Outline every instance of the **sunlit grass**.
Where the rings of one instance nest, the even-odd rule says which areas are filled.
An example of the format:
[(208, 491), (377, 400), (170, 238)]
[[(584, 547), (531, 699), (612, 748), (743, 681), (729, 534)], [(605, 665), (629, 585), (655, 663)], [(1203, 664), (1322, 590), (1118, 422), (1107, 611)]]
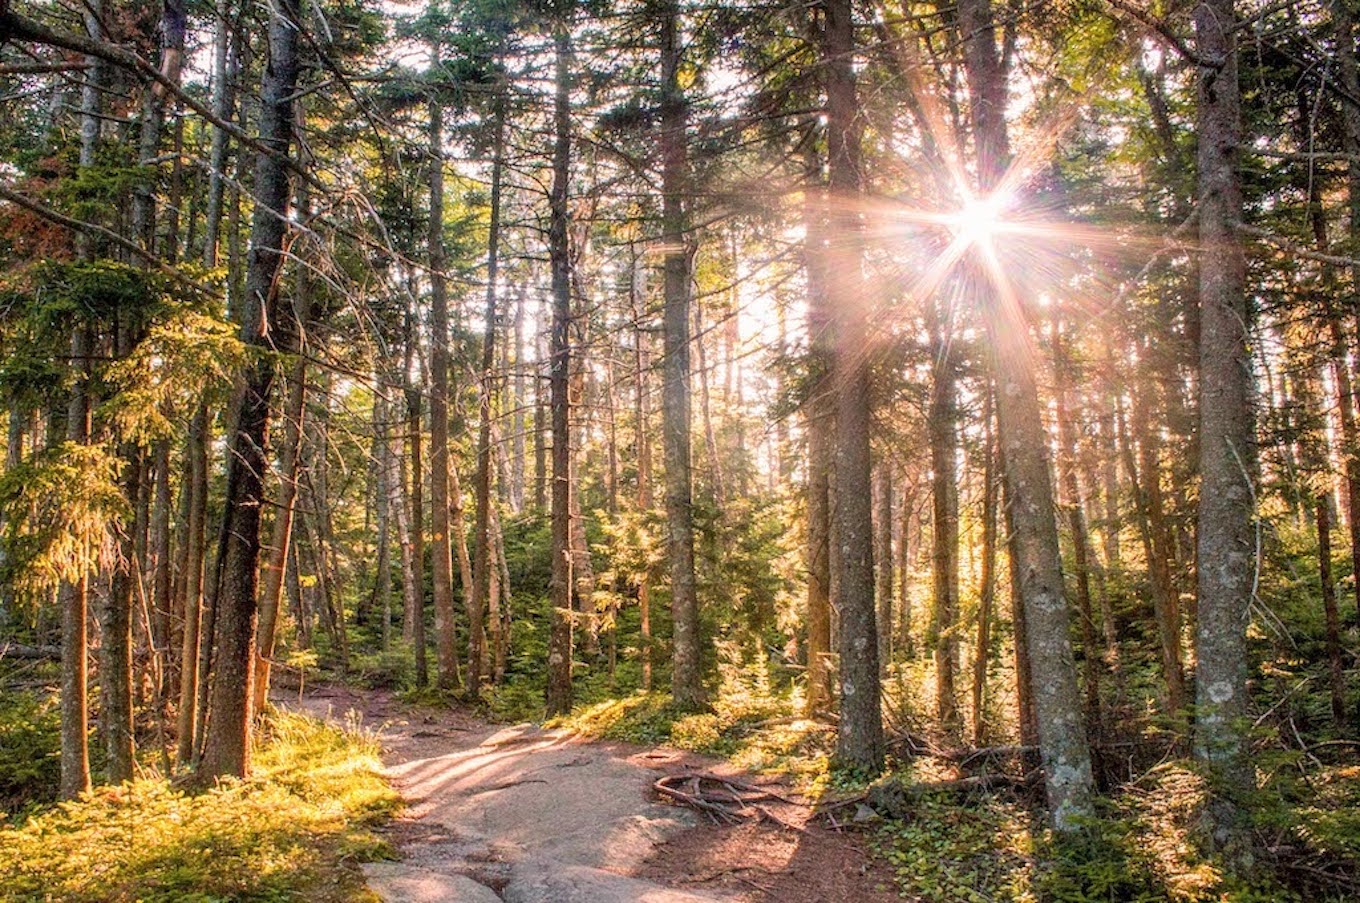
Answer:
[(22, 827), (0, 830), (0, 901), (147, 901), (348, 901), (372, 899), (353, 864), (386, 856), (390, 849), (371, 829), (396, 809), (400, 799), (381, 776), (376, 740), (298, 715), (276, 714), (256, 752), (256, 775), (247, 782), (227, 781), (200, 795), (186, 794), (160, 778), (100, 789), (29, 819)]

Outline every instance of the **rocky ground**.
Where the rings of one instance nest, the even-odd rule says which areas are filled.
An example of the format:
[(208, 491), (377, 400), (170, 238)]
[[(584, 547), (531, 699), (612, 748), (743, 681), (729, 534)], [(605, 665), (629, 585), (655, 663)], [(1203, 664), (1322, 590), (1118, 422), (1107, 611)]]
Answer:
[[(492, 725), (461, 711), (409, 709), (388, 694), (324, 686), (308, 693), (300, 707), (322, 717), (358, 719), (381, 737), (388, 774), (409, 805), (390, 830), (402, 860), (364, 866), (370, 886), (383, 900), (407, 903), (699, 903), (705, 901), (778, 901), (782, 903), (877, 903), (895, 900), (888, 871), (870, 861), (859, 834), (839, 833), (812, 819), (810, 808), (767, 779), (738, 775), (723, 764), (671, 749), (588, 741), (526, 724)], [(715, 772), (764, 786), (788, 799), (764, 802), (769, 818), (721, 826), (702, 813), (664, 801), (652, 787), (661, 776), (698, 771)]]

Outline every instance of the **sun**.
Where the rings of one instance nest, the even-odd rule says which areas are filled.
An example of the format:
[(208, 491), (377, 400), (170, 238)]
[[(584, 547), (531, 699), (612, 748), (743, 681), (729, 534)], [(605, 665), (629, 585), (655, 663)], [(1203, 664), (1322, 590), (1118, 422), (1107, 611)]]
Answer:
[(964, 246), (988, 245), (996, 234), (1005, 230), (1006, 223), (1004, 215), (1012, 197), (1002, 191), (982, 197), (968, 197), (961, 208), (951, 219), (950, 224), (955, 236), (955, 240)]

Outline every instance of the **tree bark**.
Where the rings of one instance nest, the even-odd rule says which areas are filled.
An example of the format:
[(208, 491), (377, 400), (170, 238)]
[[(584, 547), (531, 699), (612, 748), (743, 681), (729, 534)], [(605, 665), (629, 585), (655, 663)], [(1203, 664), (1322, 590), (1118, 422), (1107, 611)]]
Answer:
[(285, 162), (293, 139), (293, 102), (299, 73), (297, 8), (295, 0), (280, 0), (271, 10), (268, 38), (270, 51), (261, 85), (259, 141), (273, 153), (257, 155), (251, 245), (241, 309), (241, 340), (253, 353), (243, 375), (233, 431), (229, 443), (224, 519), (217, 568), (217, 657), (212, 692), (212, 712), (206, 728), (201, 773), (204, 780), (226, 775), (245, 777), (250, 771), (249, 747), (260, 534), (260, 514), (270, 396), (275, 370), (267, 355), (272, 343), (269, 331), (277, 304), (277, 279), (288, 220), (289, 182)]
[(295, 334), (293, 351), (296, 356), (292, 366), (285, 399), (283, 445), (278, 454), (279, 483), (267, 559), (263, 567), (263, 591), (260, 597), (254, 696), (253, 705), (256, 712), (262, 712), (268, 698), (278, 619), (291, 544), (297, 499), (297, 487), (306, 393), (306, 361), (301, 352), (302, 335), (310, 314), (300, 313), (293, 327)]
[(985, 391), (983, 415), (984, 422), (982, 540), (982, 557), (979, 594), (979, 605), (971, 691), (972, 701), (972, 739), (975, 746), (983, 746), (986, 729), (986, 684), (991, 655), (991, 624), (995, 602), (995, 584), (997, 518), (996, 438), (993, 423), (994, 392), (990, 384)]
[(549, 247), (553, 298), (549, 364), (552, 449), (551, 534), (552, 571), (550, 592), (552, 613), (550, 629), (546, 709), (549, 716), (568, 713), (572, 702), (573, 629), (570, 524), (571, 463), (569, 378), (570, 374), (571, 270), (568, 199), (571, 159), (571, 133), (572, 41), (568, 24), (559, 22), (555, 31), (555, 75), (553, 180), (550, 201)]
[(932, 559), (933, 593), (926, 643), (934, 658), (936, 685), (935, 708), (937, 719), (947, 733), (954, 734), (959, 726), (955, 677), (958, 659), (956, 626), (959, 592), (959, 544), (956, 364), (952, 331), (939, 308), (942, 300), (932, 306), (931, 350), (933, 363), (931, 391), (927, 422), (930, 446), (932, 489)]
[(658, 7), (662, 93), (660, 104), (662, 175), (662, 243), (664, 250), (664, 303), (663, 428), (672, 620), (672, 698), (681, 710), (696, 709), (704, 704), (701, 678), (698, 604), (695, 577), (692, 496), (691, 427), (690, 306), (691, 257), (685, 203), (689, 188), (687, 149), (687, 102), (680, 84), (682, 49), (679, 34), (679, 4), (674, 0), (663, 0)]
[[(58, 596), (62, 614), (61, 710), (60, 717), (61, 760), (60, 795), (66, 799), (73, 799), (91, 788), (88, 742), (89, 709), (88, 704), (88, 574), (83, 572), (75, 581), (61, 584)], [(89, 388), (92, 341), (91, 326), (81, 323), (72, 330), (71, 354), (77, 373), (68, 404), (67, 421), (67, 439), (73, 443), (86, 444), (90, 439), (90, 412)]]
[[(1198, 594), (1195, 756), (1225, 783), (1228, 801), (1254, 784), (1242, 723), (1247, 713), (1247, 626), (1255, 576), (1255, 445), (1251, 358), (1248, 350), (1250, 317), (1245, 288), (1245, 257), (1237, 225), (1243, 216), (1241, 180), (1237, 161), (1242, 132), (1233, 0), (1200, 0), (1194, 11), (1196, 51), (1200, 58), (1197, 117), (1199, 140), (1198, 195), (1200, 214), (1199, 292), (1200, 296), (1200, 499), (1198, 517)], [(1238, 818), (1230, 805), (1212, 813), (1217, 840), (1226, 841)]]
[[(990, 239), (984, 237), (973, 249), (983, 268), (993, 273), (992, 291), (982, 300), (997, 382), (997, 422), (1005, 457), (1005, 475), (1013, 529), (1013, 549), (1024, 614), (1035, 711), (1051, 822), (1056, 831), (1073, 831), (1093, 812), (1093, 780), (1089, 749), (1081, 717), (1078, 684), (1069, 633), (1069, 609), (1064, 593), (1058, 536), (1048, 458), (1048, 443), (1034, 371), (1036, 357), (1025, 312), (1000, 265)], [(996, 190), (1010, 155), (1005, 120), (1006, 77), (997, 52), (991, 0), (962, 0), (958, 11), (978, 167), (980, 196), (986, 197)]]
[(452, 555), (449, 432), (449, 328), (444, 237), (444, 158), (443, 107), (438, 98), (431, 98), (429, 105), (429, 202), (428, 245), (431, 310), (430, 381), (430, 455), (431, 475), (433, 604), (435, 615), (436, 647), (436, 679), (439, 689), (456, 690), (461, 684), (455, 628)]
[(832, 354), (830, 325), (832, 312), (827, 295), (827, 198), (822, 176), (822, 158), (809, 140), (805, 158), (804, 215), (805, 237), (804, 265), (808, 306), (809, 359), (812, 372), (806, 404), (805, 425), (807, 438), (806, 514), (807, 520), (807, 673), (806, 712), (810, 715), (827, 712), (832, 707), (831, 652), (831, 625), (833, 605), (831, 593), (831, 504), (830, 487), (834, 449), (835, 413), (829, 377)]
[(193, 761), (197, 747), (197, 739), (200, 659), (206, 654), (200, 626), (203, 606), (206, 538), (208, 416), (206, 406), (200, 405), (194, 415), (185, 449), (186, 463), (187, 522), (185, 536), (183, 591), (184, 626), (182, 635), (180, 696), (177, 724), (177, 762), (182, 768)]
[[(468, 691), (475, 696), (480, 693), (483, 676), (483, 659), (487, 628), (486, 616), (493, 580), (489, 530), (491, 496), (492, 449), (491, 444), (492, 397), (494, 384), (495, 340), (497, 324), (497, 292), (501, 215), (501, 202), (506, 98), (502, 87), (496, 95), (490, 203), (482, 365), (479, 395), (479, 419), (473, 543), (473, 552), (468, 657)], [(491, 624), (493, 636), (497, 627)]]
[(862, 128), (856, 88), (853, 4), (848, 0), (825, 0), (821, 53), (826, 97), (829, 207), (828, 223), (833, 240), (828, 246), (827, 298), (837, 316), (834, 324), (832, 382), (836, 409), (835, 474), (836, 503), (833, 516), (833, 545), (838, 549), (840, 693), (840, 718), (835, 759), (843, 765), (873, 775), (883, 769), (884, 755), (873, 566), (871, 455), (870, 305), (863, 270), (862, 247), (860, 145)]

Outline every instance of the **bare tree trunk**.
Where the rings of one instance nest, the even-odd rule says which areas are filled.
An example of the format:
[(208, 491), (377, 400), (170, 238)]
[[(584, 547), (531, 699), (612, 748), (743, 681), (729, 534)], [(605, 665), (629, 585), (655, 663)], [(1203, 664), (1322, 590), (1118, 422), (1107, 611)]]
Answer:
[(996, 512), (997, 503), (996, 442), (993, 421), (994, 392), (990, 384), (985, 391), (983, 414), (984, 419), (982, 541), (982, 555), (977, 622), (976, 645), (974, 655), (971, 693), (972, 703), (972, 742), (982, 747), (986, 730), (986, 684), (991, 655), (991, 625), (995, 603), (996, 535), (997, 531)]
[(549, 716), (569, 712), (572, 701), (573, 623), (570, 524), (571, 463), (569, 378), (570, 374), (571, 274), (568, 198), (571, 156), (571, 126), (572, 42), (568, 24), (558, 23), (555, 30), (556, 82), (554, 112), (555, 136), (549, 238), (553, 307), (549, 361), (552, 431), (551, 553), (552, 557), (551, 588), (552, 617), (550, 629), (546, 709)]
[[(637, 254), (635, 248), (631, 248), (633, 269), (630, 275), (630, 291), (635, 322), (635, 437), (637, 460), (637, 494), (636, 499), (638, 511), (645, 517), (653, 505), (651, 481), (652, 458), (650, 436), (650, 421), (647, 351), (647, 333), (642, 324), (642, 313), (637, 295)], [(642, 689), (646, 692), (652, 691), (653, 673), (653, 651), (651, 625), (651, 574), (649, 568), (644, 568), (638, 577), (637, 592), (640, 614), (640, 639), (642, 663)]]
[(876, 484), (877, 499), (874, 526), (875, 597), (877, 610), (876, 625), (878, 636), (880, 674), (885, 676), (893, 658), (893, 592), (894, 560), (892, 552), (894, 515), (893, 504), (894, 496), (891, 466), (887, 460), (879, 460)]
[[(297, 486), (306, 392), (306, 360), (299, 352), (292, 364), (285, 405), (283, 446), (279, 451), (278, 463), (279, 483), (267, 560), (263, 567), (263, 590), (259, 605), (255, 684), (253, 705), (256, 712), (262, 712), (268, 698), (278, 619), (291, 545), (297, 498)], [(296, 332), (294, 353), (300, 351), (303, 331), (310, 316), (302, 312), (293, 326)]]
[(832, 354), (830, 325), (832, 312), (827, 294), (827, 197), (821, 174), (822, 162), (813, 142), (808, 142), (805, 159), (805, 187), (804, 224), (806, 229), (804, 264), (807, 285), (809, 348), (814, 376), (806, 406), (807, 456), (806, 510), (807, 514), (807, 683), (806, 710), (809, 715), (827, 712), (832, 706), (831, 649), (832, 596), (831, 591), (831, 506), (830, 487), (834, 449), (835, 411), (828, 376)]
[(270, 52), (261, 87), (259, 140), (276, 154), (258, 154), (254, 187), (255, 201), (250, 255), (241, 312), (241, 340), (257, 353), (243, 375), (239, 405), (229, 446), (224, 520), (216, 576), (218, 608), (216, 672), (212, 690), (212, 712), (206, 729), (201, 773), (204, 781), (223, 775), (247, 776), (250, 767), (249, 746), (262, 492), (270, 393), (275, 369), (266, 355), (272, 344), (267, 326), (276, 320), (277, 278), (288, 219), (289, 183), (285, 159), (293, 139), (293, 102), (299, 68), (296, 0), (281, 0), (271, 8), (269, 31)]
[(861, 224), (858, 211), (862, 185), (860, 169), (861, 126), (854, 67), (855, 46), (852, 3), (848, 0), (825, 0), (821, 53), (826, 96), (829, 206), (828, 223), (833, 240), (827, 247), (827, 296), (837, 318), (834, 323), (832, 381), (836, 402), (834, 548), (838, 549), (840, 693), (840, 714), (836, 758), (843, 765), (871, 775), (883, 768), (884, 754), (874, 591), (870, 437), (872, 416), (870, 382), (870, 306), (863, 272)]
[(1091, 588), (1092, 557), (1084, 507), (1085, 502), (1078, 472), (1078, 434), (1070, 409), (1071, 364), (1062, 333), (1059, 308), (1056, 304), (1052, 309), (1051, 330), (1050, 334), (1054, 359), (1055, 403), (1060, 453), (1060, 497), (1065, 508), (1073, 547), (1074, 573), (1082, 651), (1085, 714), (1088, 729), (1098, 737), (1103, 735), (1100, 686), (1100, 665), (1102, 657), (1097, 634)]
[(183, 593), (184, 626), (182, 637), (180, 694), (177, 730), (177, 762), (182, 768), (194, 760), (197, 741), (200, 660), (205, 657), (208, 643), (204, 641), (200, 628), (203, 605), (206, 543), (207, 463), (208, 416), (206, 406), (199, 405), (192, 422), (185, 450), (186, 462), (187, 524), (185, 534)]
[(959, 591), (959, 544), (956, 365), (952, 329), (939, 309), (940, 300), (932, 310), (932, 358), (934, 363), (927, 426), (930, 445), (932, 482), (933, 592), (926, 643), (934, 658), (936, 685), (935, 716), (945, 731), (952, 734), (959, 728), (956, 682), (958, 640), (956, 631)]
[[(61, 584), (58, 600), (62, 611), (61, 751), (60, 795), (71, 800), (91, 788), (88, 746), (88, 573), (82, 573), (75, 581)], [(85, 445), (90, 439), (90, 404), (88, 390), (92, 344), (91, 328), (86, 324), (79, 324), (72, 331), (71, 355), (77, 374), (68, 405), (67, 422), (67, 441)], [(86, 555), (92, 555), (94, 550), (85, 548)]]
[(461, 684), (455, 628), (452, 545), (450, 511), (453, 500), (450, 487), (449, 422), (449, 329), (444, 230), (444, 158), (443, 107), (436, 97), (429, 102), (429, 193), (428, 252), (430, 264), (431, 313), (430, 380), (430, 434), (433, 596), (436, 635), (437, 685), (444, 690), (457, 690)]
[(483, 662), (486, 633), (486, 613), (491, 593), (494, 564), (491, 557), (489, 529), (491, 500), (491, 427), (497, 315), (497, 287), (501, 217), (501, 200), (506, 104), (505, 89), (503, 85), (496, 95), (488, 240), (482, 367), (479, 395), (479, 419), (473, 543), (472, 586), (469, 609), (468, 691), (475, 696), (480, 693), (483, 676)]
[[(1348, 522), (1353, 574), (1360, 575), (1360, 433), (1356, 427), (1355, 377), (1345, 356), (1345, 333), (1360, 329), (1360, 323), (1355, 323), (1348, 331), (1339, 315), (1329, 317), (1335, 360), (1333, 367), (1339, 397), (1339, 405), (1343, 434), (1345, 468), (1348, 490)], [(1343, 118), (1343, 149), (1347, 154), (1348, 227), (1353, 246), (1360, 237), (1360, 108), (1351, 99), (1339, 105)], [(1357, 63), (1354, 13), (1347, 0), (1334, 0), (1332, 5), (1337, 59), (1341, 85), (1350, 99), (1360, 97), (1360, 67)], [(1353, 579), (1354, 600), (1360, 620), (1360, 579)], [(1351, 286), (1360, 286), (1360, 266), (1351, 266)], [(1353, 299), (1348, 309), (1353, 318), (1360, 320), (1360, 309)]]
[(415, 326), (414, 295), (405, 317), (405, 366), (407, 418), (406, 443), (410, 467), (408, 532), (409, 564), (404, 574), (405, 618), (409, 626), (409, 636), (415, 652), (415, 686), (422, 688), (428, 684), (428, 672), (425, 627), (424, 584), (424, 536), (421, 395), (416, 385), (414, 370), (414, 356), (417, 333)]
[(1250, 315), (1245, 293), (1245, 258), (1237, 226), (1244, 212), (1237, 161), (1242, 131), (1234, 29), (1237, 23), (1233, 0), (1201, 0), (1194, 9), (1195, 48), (1201, 59), (1213, 61), (1199, 68), (1197, 121), (1199, 138), (1198, 196), (1200, 215), (1200, 495), (1198, 525), (1198, 593), (1195, 756), (1226, 782), (1229, 804), (1211, 811), (1217, 840), (1226, 841), (1239, 821), (1232, 798), (1253, 786), (1253, 771), (1247, 759), (1243, 722), (1247, 712), (1247, 658), (1246, 633), (1256, 565), (1255, 488), (1256, 465), (1251, 358), (1248, 350)]
[[(1093, 779), (1089, 748), (1082, 723), (1078, 683), (1069, 633), (1069, 611), (1062, 580), (1060, 552), (1048, 462), (1048, 444), (1033, 367), (1035, 352), (1021, 302), (1003, 274), (983, 303), (997, 381), (997, 427), (1005, 453), (1005, 470), (1013, 528), (1013, 544), (1025, 619), (1033, 693), (1051, 822), (1058, 831), (1072, 831), (1093, 813)], [(996, 189), (1010, 154), (1005, 119), (1006, 76), (998, 56), (991, 0), (962, 0), (958, 9), (978, 166), (980, 192), (985, 197)], [(994, 255), (994, 250), (985, 238), (976, 255)]]
[(679, 5), (677, 0), (663, 0), (657, 10), (660, 44), (662, 95), (660, 103), (662, 174), (662, 240), (664, 248), (664, 302), (663, 430), (673, 633), (672, 650), (672, 697), (680, 709), (696, 709), (704, 703), (701, 681), (698, 604), (695, 578), (692, 494), (691, 427), (690, 304), (691, 257), (685, 203), (689, 186), (687, 104), (680, 81), (683, 51), (679, 35)]

